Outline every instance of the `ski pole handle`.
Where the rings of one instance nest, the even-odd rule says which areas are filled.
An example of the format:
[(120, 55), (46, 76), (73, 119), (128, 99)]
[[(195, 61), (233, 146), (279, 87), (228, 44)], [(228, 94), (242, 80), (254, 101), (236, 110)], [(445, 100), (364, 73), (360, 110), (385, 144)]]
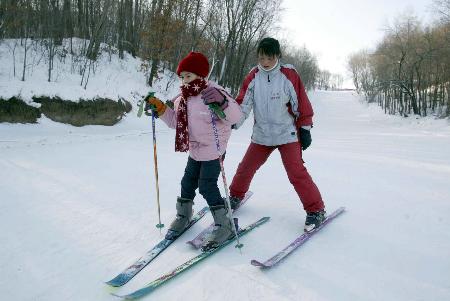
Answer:
[[(141, 117), (145, 109), (147, 101), (145, 101), (149, 98), (153, 97), (155, 94), (155, 92), (150, 92), (139, 102), (138, 103), (138, 108), (137, 117)], [(150, 106), (151, 110), (154, 111), (153, 107), (152, 109), (151, 107), (153, 106)], [(146, 115), (148, 115), (147, 113), (146, 111)]]
[(211, 103), (208, 105), (210, 110), (214, 112), (218, 118), (223, 119), (227, 118), (226, 117), (226, 114), (224, 112), (217, 103)]

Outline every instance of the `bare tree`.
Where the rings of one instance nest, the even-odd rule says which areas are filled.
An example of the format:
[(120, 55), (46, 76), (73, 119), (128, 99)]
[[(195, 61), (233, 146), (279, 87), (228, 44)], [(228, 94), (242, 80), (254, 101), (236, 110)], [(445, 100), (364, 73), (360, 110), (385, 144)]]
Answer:
[[(449, 111), (450, 55), (450, 45), (446, 37), (450, 31), (449, 23), (444, 22), (445, 13), (439, 22), (432, 26), (424, 27), (415, 16), (407, 15), (400, 15), (394, 25), (388, 28), (383, 39), (371, 54), (363, 51), (351, 56), (349, 60), (349, 68), (353, 75), (353, 79), (358, 90), (368, 96), (369, 101), (376, 98), (378, 102), (384, 109), (386, 113), (405, 115), (414, 114), (424, 116), (433, 113), (442, 116), (450, 116)], [(442, 3), (448, 3), (448, 1), (438, 1)]]
[[(287, 47), (281, 52), (283, 53), (282, 60), (293, 65), (299, 73), (304, 85), (307, 90), (314, 89), (319, 77), (320, 70), (318, 64), (317, 59), (305, 46), (301, 48), (291, 47)], [(282, 45), (288, 45), (287, 41), (283, 41)]]

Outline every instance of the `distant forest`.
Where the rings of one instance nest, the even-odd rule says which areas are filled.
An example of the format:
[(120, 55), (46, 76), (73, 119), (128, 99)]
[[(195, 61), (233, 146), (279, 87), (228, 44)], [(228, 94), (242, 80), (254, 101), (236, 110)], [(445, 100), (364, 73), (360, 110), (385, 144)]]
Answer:
[(431, 7), (436, 17), (435, 23), (427, 26), (422, 25), (415, 16), (407, 15), (401, 15), (395, 20), (394, 24), (386, 28), (384, 37), (373, 50), (364, 49), (350, 56), (348, 63), (348, 68), (353, 76), (354, 84), (358, 91), (364, 94), (368, 102), (377, 102), (382, 106), (386, 113), (407, 116), (411, 114), (426, 116), (432, 114), (439, 117), (450, 117), (450, 0), (434, 0)]
[[(81, 85), (86, 84), (94, 61), (107, 45), (107, 51), (116, 52), (121, 58), (127, 52), (144, 60), (142, 68), (146, 71), (148, 84), (152, 86), (158, 71), (165, 69), (174, 71), (180, 59), (192, 50), (204, 52), (214, 66), (211, 77), (236, 93), (245, 75), (256, 62), (255, 47), (261, 38), (270, 35), (276, 35), (281, 14), (281, 1), (273, 0), (101, 0), (0, 0), (0, 39), (16, 39), (25, 50), (20, 78), (26, 81), (25, 68), (29, 63), (26, 53), (27, 49), (41, 47), (46, 56), (45, 61), (48, 65), (48, 81), (52, 80), (53, 60), (73, 52), (70, 42), (68, 47), (63, 41), (78, 38), (85, 41), (80, 60)], [(441, 117), (450, 117), (450, 0), (432, 0), (430, 4), (436, 17), (432, 24), (422, 25), (414, 15), (399, 15), (385, 31), (384, 38), (372, 49), (363, 49), (352, 54), (348, 59), (348, 69), (358, 92), (364, 95), (368, 102), (377, 102), (387, 113), (405, 116), (412, 114), (423, 116), (433, 115)], [(283, 48), (283, 61), (294, 65), (300, 73), (307, 89), (340, 89), (343, 84), (343, 76), (319, 69), (317, 59), (306, 47), (295, 47), (287, 41), (281, 41)]]
[[(20, 39), (20, 44), (26, 48), (38, 45), (43, 48), (48, 58), (48, 80), (51, 81), (52, 63), (55, 58), (73, 50), (71, 46), (60, 50), (64, 39), (80, 38), (87, 41), (82, 53), (86, 60), (82, 76), (86, 78), (90, 67), (100, 53), (102, 42), (114, 48), (123, 59), (124, 51), (145, 60), (144, 68), (148, 75), (148, 85), (152, 85), (158, 70), (166, 68), (175, 71), (178, 61), (192, 50), (204, 52), (212, 63), (216, 63), (211, 77), (236, 93), (245, 75), (256, 62), (255, 49), (259, 40), (263, 37), (276, 32), (281, 10), (280, 5), (282, 1), (274, 0), (240, 0), (236, 1), (222, 0), (33, 0), (0, 0), (0, 39)], [(283, 40), (283, 61), (294, 65), (300, 73), (307, 89), (328, 89), (341, 88), (344, 77), (319, 69), (316, 57), (305, 48), (294, 47)], [(23, 66), (27, 64), (25, 55)], [(26, 80), (24, 72), (21, 80)]]

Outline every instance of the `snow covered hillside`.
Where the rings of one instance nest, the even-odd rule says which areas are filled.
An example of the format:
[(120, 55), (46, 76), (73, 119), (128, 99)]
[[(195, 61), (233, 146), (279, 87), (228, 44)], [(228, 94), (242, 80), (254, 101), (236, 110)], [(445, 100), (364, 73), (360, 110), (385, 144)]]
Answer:
[[(265, 260), (302, 232), (305, 215), (282, 167), (280, 156), (276, 151), (257, 174), (251, 186), (254, 195), (237, 214), (242, 226), (264, 216), (270, 216), (272, 220), (241, 239), (245, 246), (241, 254), (232, 246), (225, 248), (157, 290), (143, 300), (324, 300), (336, 301), (361, 300), (385, 301), (414, 300), (450, 300), (450, 127), (446, 121), (405, 119), (385, 115), (376, 107), (369, 107), (359, 102), (358, 97), (348, 92), (315, 92), (310, 95), (316, 113), (312, 147), (303, 154), (306, 164), (322, 193), (329, 212), (343, 205), (348, 211), (270, 271), (263, 271), (249, 264), (251, 259)], [(0, 289), (3, 300), (38, 301), (97, 301), (118, 300), (109, 293), (125, 294), (139, 288), (198, 253), (184, 242), (193, 237), (213, 220), (209, 214), (186, 233), (125, 286), (119, 289), (111, 289), (104, 284), (163, 238), (158, 229), (153, 168), (151, 122), (149, 118), (136, 119), (134, 112), (114, 127), (90, 126), (78, 128), (41, 119), (38, 125), (0, 124)], [(186, 154), (174, 154), (174, 132), (157, 120), (157, 143), (161, 196), (162, 220), (167, 226), (174, 215), (180, 180), (185, 166)], [(250, 140), (252, 120), (248, 120), (242, 129), (233, 132), (225, 163), (229, 183)], [(197, 196), (195, 209), (203, 208), (205, 201)]]
[[(0, 40), (0, 97), (7, 99), (13, 96), (18, 96), (30, 105), (39, 106), (31, 101), (33, 96), (46, 96), (53, 97), (58, 96), (64, 100), (77, 101), (81, 99), (92, 99), (98, 97), (116, 100), (123, 98), (134, 104), (144, 95), (148, 94), (148, 90), (143, 62), (140, 58), (133, 58), (129, 53), (124, 53), (124, 59), (119, 59), (117, 49), (111, 48), (102, 43), (103, 50), (87, 77), (87, 71), (82, 85), (79, 85), (82, 81), (81, 70), (85, 67), (86, 59), (79, 55), (88, 42), (81, 39), (74, 38), (72, 47), (74, 54), (70, 55), (70, 39), (65, 39), (62, 46), (57, 47), (51, 79), (48, 83), (48, 59), (45, 48), (37, 43), (28, 42), (27, 64), (25, 80), (21, 82), (25, 52), (25, 44), (21, 45), (19, 40), (13, 39)], [(170, 77), (170, 71), (163, 74), (159, 74), (154, 86), (161, 96), (171, 97), (173, 89), (177, 87), (177, 81), (175, 77)], [(169, 90), (165, 90), (169, 84)]]

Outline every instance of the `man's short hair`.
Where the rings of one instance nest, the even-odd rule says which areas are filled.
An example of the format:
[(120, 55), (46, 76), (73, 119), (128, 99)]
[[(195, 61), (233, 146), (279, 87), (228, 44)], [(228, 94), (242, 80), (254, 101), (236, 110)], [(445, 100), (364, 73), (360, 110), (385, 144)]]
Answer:
[(270, 37), (269, 37), (262, 39), (259, 43), (257, 49), (257, 55), (261, 54), (271, 56), (277, 56), (281, 57), (281, 53), (279, 41), (275, 39)]

